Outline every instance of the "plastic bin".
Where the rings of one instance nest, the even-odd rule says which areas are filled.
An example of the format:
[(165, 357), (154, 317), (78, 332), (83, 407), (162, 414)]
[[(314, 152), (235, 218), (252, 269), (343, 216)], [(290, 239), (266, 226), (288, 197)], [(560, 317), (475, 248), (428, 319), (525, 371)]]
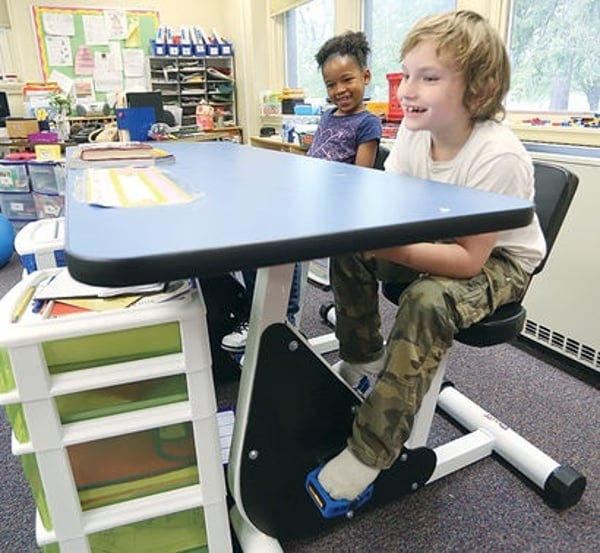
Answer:
[[(83, 512), (178, 489), (199, 484), (199, 479), (191, 423), (183, 423), (75, 445), (66, 448), (77, 491), (80, 505)], [(41, 522), (45, 530), (52, 530), (53, 525), (35, 453), (21, 455), (19, 459), (34, 498)]]
[(17, 234), (15, 238), (15, 248), (27, 273), (43, 269), (65, 266), (64, 233), (64, 218), (60, 217), (55, 219), (44, 219), (27, 223)]
[[(64, 325), (68, 330), (79, 319), (82, 326), (79, 333), (84, 335), (52, 339), (45, 338), (42, 330), (37, 340), (41, 349), (45, 371), (50, 376), (131, 361), (138, 361), (181, 352), (179, 325), (175, 322), (142, 326), (141, 320), (134, 328), (125, 328), (109, 332), (85, 334), (86, 325), (91, 333), (93, 329), (89, 319), (113, 317), (117, 320), (118, 314), (114, 312), (92, 312), (32, 323), (42, 329), (47, 326), (59, 327)], [(162, 379), (110, 386), (106, 384), (100, 390), (84, 390), (62, 395), (56, 398), (57, 413), (62, 423), (69, 423), (89, 419), (97, 416), (112, 415), (185, 399), (187, 392), (180, 379), (162, 377)], [(30, 433), (25, 420), (21, 402), (8, 403), (5, 407), (16, 440), (21, 444), (30, 440)], [(14, 372), (20, 368), (14, 368), (10, 358), (10, 349), (0, 348), (0, 394), (14, 392), (16, 388)], [(22, 321), (19, 326), (28, 324)]]
[(0, 193), (9, 192), (17, 192), (26, 193), (30, 191), (30, 181), (26, 162), (12, 162), (4, 160), (0, 160)]
[(8, 193), (4, 194), (0, 194), (0, 209), (5, 216), (12, 220), (30, 221), (36, 219), (36, 209), (34, 199), (31, 193)]
[(217, 56), (221, 55), (220, 53), (220, 49), (219, 44), (215, 42), (211, 42), (211, 43), (206, 44), (206, 51), (208, 56)]
[(159, 43), (154, 40), (151, 40), (150, 43), (151, 47), (152, 55), (161, 57), (167, 55), (167, 51), (166, 44), (164, 43)]
[(204, 42), (201, 42), (193, 44), (193, 50), (194, 56), (198, 57), (202, 57), (206, 56), (206, 46)]
[(196, 289), (162, 303), (147, 302), (129, 307), (46, 318), (35, 311), (32, 300), (18, 322), (12, 322), (12, 314), (31, 288), (66, 268), (37, 271), (28, 275), (0, 300), (0, 405), (4, 405), (13, 433), (13, 453), (19, 456), (37, 506), (36, 538), (43, 551), (53, 553), (66, 543), (78, 550), (95, 552), (146, 551), (164, 552), (205, 551), (207, 547), (230, 551), (229, 526), (204, 302)]
[(227, 42), (223, 42), (219, 44), (219, 49), (220, 55), (227, 56), (233, 55), (233, 46), (231, 43)]
[(28, 167), (31, 185), (32, 190), (37, 193), (54, 195), (59, 194), (64, 194), (65, 186), (65, 175), (63, 163), (49, 162), (29, 161)]
[[(92, 552), (111, 553), (135, 552), (152, 553), (208, 553), (205, 518), (203, 508), (197, 508), (162, 516), (92, 534), (88, 537)], [(60, 553), (57, 543), (42, 547), (42, 553)]]
[(56, 194), (44, 194), (33, 192), (33, 198), (35, 206), (37, 218), (42, 219), (55, 218), (62, 217), (64, 212), (64, 196)]
[(400, 72), (401, 73), (389, 73), (386, 75), (389, 87), (389, 108), (387, 118), (387, 120), (395, 122), (400, 121), (403, 119), (404, 114), (399, 102), (397, 95), (398, 88), (404, 74)]

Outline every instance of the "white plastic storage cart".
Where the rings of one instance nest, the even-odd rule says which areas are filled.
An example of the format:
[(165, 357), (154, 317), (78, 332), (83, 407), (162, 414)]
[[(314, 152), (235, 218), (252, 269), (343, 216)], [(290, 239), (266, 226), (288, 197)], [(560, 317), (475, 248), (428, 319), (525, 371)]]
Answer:
[(96, 311), (45, 318), (28, 307), (16, 323), (11, 320), (32, 285), (65, 268), (36, 271), (26, 276), (0, 302), (0, 404), (4, 405), (13, 430), (13, 453), (19, 456), (37, 505), (36, 538), (44, 553), (126, 552), (170, 552), (192, 551), (228, 552), (232, 549), (204, 303), (195, 289), (177, 299), (100, 312)]
[(28, 223), (18, 232), (15, 238), (15, 248), (27, 273), (37, 270), (65, 266), (64, 239), (64, 217), (59, 217), (52, 219), (42, 219)]

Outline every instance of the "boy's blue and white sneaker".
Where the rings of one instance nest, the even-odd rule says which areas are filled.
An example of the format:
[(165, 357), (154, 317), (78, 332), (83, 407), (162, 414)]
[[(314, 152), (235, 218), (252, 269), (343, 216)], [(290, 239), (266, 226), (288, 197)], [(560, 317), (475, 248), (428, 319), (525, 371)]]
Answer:
[(374, 361), (366, 363), (352, 363), (342, 360), (339, 361), (332, 366), (332, 370), (344, 379), (349, 386), (366, 398), (372, 390), (385, 364), (385, 355)]

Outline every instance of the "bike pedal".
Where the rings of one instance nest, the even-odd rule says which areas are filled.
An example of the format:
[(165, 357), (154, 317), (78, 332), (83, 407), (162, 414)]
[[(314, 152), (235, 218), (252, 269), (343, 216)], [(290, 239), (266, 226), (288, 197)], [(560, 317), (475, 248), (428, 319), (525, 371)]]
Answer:
[(354, 515), (354, 512), (371, 499), (374, 488), (373, 484), (369, 485), (358, 497), (353, 500), (347, 500), (343, 499), (339, 500), (331, 498), (318, 481), (318, 475), (322, 467), (318, 467), (307, 475), (305, 482), (305, 489), (319, 510), (322, 516), (329, 519), (344, 516), (351, 519)]

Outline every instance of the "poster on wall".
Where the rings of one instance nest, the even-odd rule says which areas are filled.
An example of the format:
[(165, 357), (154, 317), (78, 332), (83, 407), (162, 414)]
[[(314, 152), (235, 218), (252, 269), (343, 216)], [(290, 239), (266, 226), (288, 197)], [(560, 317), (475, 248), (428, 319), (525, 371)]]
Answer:
[(150, 54), (150, 40), (154, 38), (159, 24), (159, 13), (155, 10), (131, 9), (117, 9), (33, 6), (32, 11), (33, 24), (42, 72), (45, 81), (57, 82), (65, 95), (70, 95), (78, 112), (85, 112), (96, 109), (98, 105), (112, 104), (117, 94), (131, 90), (149, 90), (146, 72), (146, 59)]

